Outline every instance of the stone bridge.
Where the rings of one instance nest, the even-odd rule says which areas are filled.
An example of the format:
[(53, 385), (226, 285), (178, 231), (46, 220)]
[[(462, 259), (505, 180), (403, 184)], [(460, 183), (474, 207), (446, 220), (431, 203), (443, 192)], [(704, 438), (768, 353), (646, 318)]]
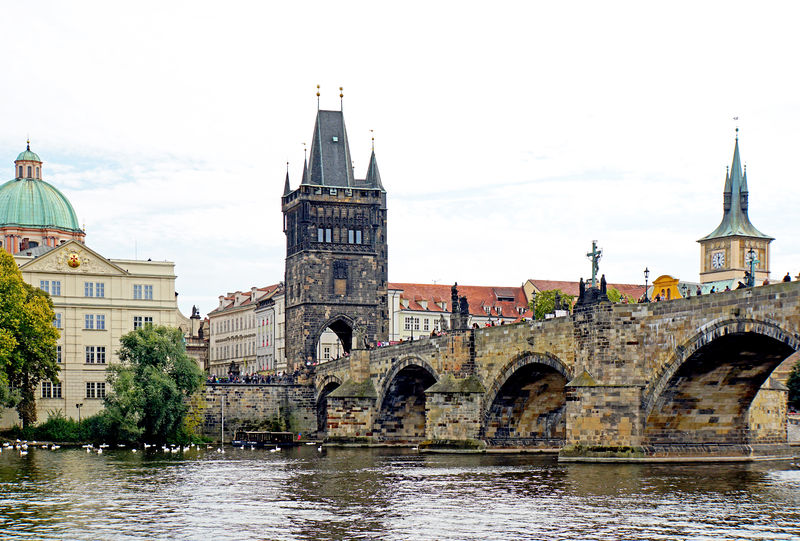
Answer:
[(354, 350), (350, 357), (318, 366), (314, 381), (320, 428), (326, 428), (328, 440), (373, 443), (416, 443), (428, 446), (479, 448), (484, 446), (561, 449), (561, 457), (729, 457), (736, 459), (786, 454), (786, 388), (769, 377), (773, 370), (800, 347), (800, 283), (792, 282), (663, 302), (625, 305), (605, 302), (577, 308), (572, 316), (473, 330), (370, 350)]

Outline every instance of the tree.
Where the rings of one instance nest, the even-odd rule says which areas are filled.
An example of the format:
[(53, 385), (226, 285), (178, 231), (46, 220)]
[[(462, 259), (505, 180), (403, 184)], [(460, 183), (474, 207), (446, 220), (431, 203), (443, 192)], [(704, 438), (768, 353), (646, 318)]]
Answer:
[(109, 366), (108, 378), (112, 391), (105, 399), (107, 420), (116, 428), (120, 440), (133, 441), (140, 438), (145, 441), (156, 442), (174, 441), (181, 430), (188, 408), (189, 398), (203, 385), (203, 375), (196, 362), (186, 354), (182, 333), (178, 328), (147, 325), (122, 336), (119, 354), (122, 364)]
[(15, 402), (24, 429), (36, 422), (36, 409), (35, 392), (39, 382), (45, 379), (53, 381), (57, 379), (59, 368), (57, 363), (56, 344), (60, 332), (53, 326), (54, 314), (52, 300), (48, 294), (24, 282), (14, 257), (0, 249), (0, 397), (8, 406)]
[(555, 298), (557, 293), (561, 299), (562, 307), (571, 307), (575, 296), (565, 294), (559, 289), (555, 289), (541, 292), (535, 295), (529, 306), (534, 313), (534, 319), (543, 319), (546, 314), (553, 313), (555, 309)]

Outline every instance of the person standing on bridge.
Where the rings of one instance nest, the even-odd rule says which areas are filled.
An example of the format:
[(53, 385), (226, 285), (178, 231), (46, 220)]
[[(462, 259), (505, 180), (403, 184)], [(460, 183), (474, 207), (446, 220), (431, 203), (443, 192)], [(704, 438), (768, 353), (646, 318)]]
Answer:
[(783, 279), (783, 282), (789, 282), (791, 281), (791, 277), (789, 272), (787, 272), (787, 273)]

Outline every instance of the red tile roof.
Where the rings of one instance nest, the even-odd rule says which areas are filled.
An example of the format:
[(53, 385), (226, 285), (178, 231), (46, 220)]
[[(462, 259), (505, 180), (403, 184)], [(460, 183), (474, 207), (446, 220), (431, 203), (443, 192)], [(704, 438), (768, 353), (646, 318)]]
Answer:
[[(572, 295), (577, 297), (579, 293), (579, 282), (565, 281), (546, 280), (528, 279), (539, 291), (546, 291), (558, 289), (567, 294)], [(612, 287), (618, 290), (622, 293), (637, 299), (644, 294), (644, 286), (636, 284), (615, 284), (609, 283), (608, 288)]]
[[(502, 287), (458, 285), (458, 296), (467, 296), (470, 314), (474, 316), (493, 317), (500, 315), (507, 318), (533, 317), (527, 306), (527, 300), (522, 287)], [(437, 312), (450, 312), (451, 285), (442, 284), (388, 283), (389, 290), (402, 290), (401, 299), (410, 301), (407, 310)], [(428, 300), (427, 309), (422, 307), (419, 300)], [(497, 298), (513, 298), (513, 301), (501, 301)], [(445, 301), (444, 309), (435, 303)], [(524, 308), (523, 314), (519, 313), (518, 308)], [(487, 305), (491, 309), (489, 314), (486, 310)]]
[[(245, 291), (237, 291), (228, 295), (223, 298), (223, 305), (209, 312), (209, 315), (224, 311), (233, 308), (254, 304), (266, 294), (274, 292), (281, 284), (273, 284), (273, 285), (257, 288), (255, 291), (256, 295), (253, 295), (251, 290)], [(237, 295), (245, 298), (238, 304), (236, 304)]]

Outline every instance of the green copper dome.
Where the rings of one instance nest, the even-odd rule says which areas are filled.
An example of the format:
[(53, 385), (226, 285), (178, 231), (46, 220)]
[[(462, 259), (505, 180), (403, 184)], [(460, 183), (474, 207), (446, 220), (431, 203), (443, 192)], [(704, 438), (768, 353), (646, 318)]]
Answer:
[[(14, 179), (0, 186), (0, 226), (13, 225), (41, 228), (55, 228), (72, 231), (81, 231), (75, 211), (66, 197), (57, 189), (48, 183), (38, 179)], [(34, 153), (27, 151), (19, 155), (28, 153), (38, 158)]]
[(41, 162), (41, 160), (37, 154), (31, 151), (28, 147), (25, 151), (21, 152), (16, 159), (16, 161), (30, 161)]

